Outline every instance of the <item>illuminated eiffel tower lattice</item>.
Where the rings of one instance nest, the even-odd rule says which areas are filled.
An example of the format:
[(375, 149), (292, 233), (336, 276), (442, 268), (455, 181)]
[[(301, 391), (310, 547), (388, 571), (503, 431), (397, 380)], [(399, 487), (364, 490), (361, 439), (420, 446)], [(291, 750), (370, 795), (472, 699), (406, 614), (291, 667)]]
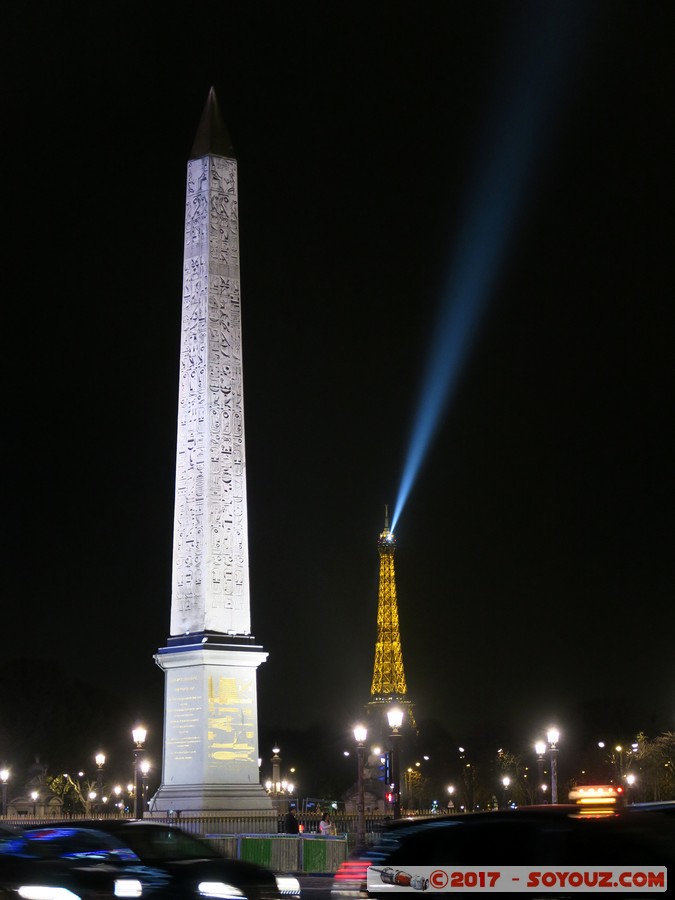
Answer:
[(370, 701), (366, 707), (370, 717), (379, 708), (381, 713), (394, 704), (404, 710), (407, 725), (415, 726), (412, 703), (408, 696), (403, 660), (400, 632), (394, 561), (396, 542), (394, 534), (389, 530), (388, 510), (385, 506), (385, 518), (384, 529), (378, 538), (378, 548), (380, 560), (376, 647)]

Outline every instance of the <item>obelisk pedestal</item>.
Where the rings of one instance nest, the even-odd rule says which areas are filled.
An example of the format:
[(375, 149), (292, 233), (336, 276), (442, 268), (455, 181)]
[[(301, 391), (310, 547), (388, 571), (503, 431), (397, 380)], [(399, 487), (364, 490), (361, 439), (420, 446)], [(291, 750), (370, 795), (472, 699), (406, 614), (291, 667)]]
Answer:
[(271, 801), (259, 782), (257, 718), (256, 669), (268, 657), (261, 647), (245, 640), (221, 635), (203, 634), (170, 639), (167, 646), (160, 649), (155, 658), (165, 673), (165, 711), (162, 785), (151, 804), (150, 813), (178, 813), (182, 815), (261, 813), (272, 809)]

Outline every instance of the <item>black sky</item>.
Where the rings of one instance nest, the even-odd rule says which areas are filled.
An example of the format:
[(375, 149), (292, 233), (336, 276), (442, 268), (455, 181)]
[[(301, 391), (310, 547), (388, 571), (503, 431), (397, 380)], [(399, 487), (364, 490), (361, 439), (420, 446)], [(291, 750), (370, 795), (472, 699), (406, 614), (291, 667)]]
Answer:
[(406, 675), (420, 718), (435, 717), (458, 736), (493, 720), (524, 734), (555, 720), (570, 731), (585, 702), (625, 709), (627, 728), (675, 729), (674, 603), (673, 252), (673, 20), (667, 3), (472, 3), (205, 3), (15, 4), (5, 14), (4, 164), (5, 530), (3, 576), (3, 658), (56, 658), (93, 683), (134, 697), (140, 716), (161, 715), (162, 678), (151, 657), (168, 636), (185, 172), (194, 133), (210, 86), (215, 87), (238, 157), (253, 634), (271, 654), (259, 673), (260, 729), (352, 720), (368, 696), (375, 640), (379, 535), (386, 503), (394, 506), (435, 321), (478, 159), (500, 155), (493, 118), (532, 42), (540, 41), (545, 10), (568, 13), (550, 47), (563, 43), (567, 62), (556, 82), (523, 202), (509, 222), (508, 252), (490, 288), (485, 315), (397, 528), (397, 578)]

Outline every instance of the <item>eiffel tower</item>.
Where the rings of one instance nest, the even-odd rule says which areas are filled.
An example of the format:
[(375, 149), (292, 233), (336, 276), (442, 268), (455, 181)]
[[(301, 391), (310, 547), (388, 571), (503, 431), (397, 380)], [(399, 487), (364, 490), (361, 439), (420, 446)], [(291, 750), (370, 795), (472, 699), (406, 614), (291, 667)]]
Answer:
[(378, 538), (378, 550), (380, 558), (377, 624), (377, 633), (373, 674), (370, 693), (371, 697), (366, 707), (369, 724), (375, 734), (385, 734), (388, 729), (386, 714), (389, 708), (397, 706), (404, 711), (404, 729), (416, 728), (413, 712), (413, 704), (408, 696), (403, 661), (400, 633), (394, 561), (396, 542), (394, 534), (389, 529), (388, 509), (385, 505), (385, 516), (384, 529)]

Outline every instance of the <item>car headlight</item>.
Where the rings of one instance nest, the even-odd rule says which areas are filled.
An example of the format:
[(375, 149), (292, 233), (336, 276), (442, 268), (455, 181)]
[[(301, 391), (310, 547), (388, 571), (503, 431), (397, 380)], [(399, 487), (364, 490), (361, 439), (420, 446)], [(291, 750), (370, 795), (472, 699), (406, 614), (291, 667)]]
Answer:
[(116, 897), (131, 898), (139, 898), (142, 894), (142, 886), (140, 881), (136, 879), (115, 879), (114, 894)]
[(200, 896), (211, 898), (220, 898), (220, 900), (229, 900), (230, 897), (233, 900), (246, 896), (243, 892), (235, 886), (227, 884), (223, 882), (202, 882), (197, 886)]
[(81, 900), (80, 896), (65, 888), (57, 887), (52, 887), (41, 885), (23, 885), (18, 888), (17, 894), (25, 900)]
[(287, 875), (276, 875), (277, 888), (280, 894), (287, 895), (300, 896), (300, 885), (298, 880), (296, 877)]

